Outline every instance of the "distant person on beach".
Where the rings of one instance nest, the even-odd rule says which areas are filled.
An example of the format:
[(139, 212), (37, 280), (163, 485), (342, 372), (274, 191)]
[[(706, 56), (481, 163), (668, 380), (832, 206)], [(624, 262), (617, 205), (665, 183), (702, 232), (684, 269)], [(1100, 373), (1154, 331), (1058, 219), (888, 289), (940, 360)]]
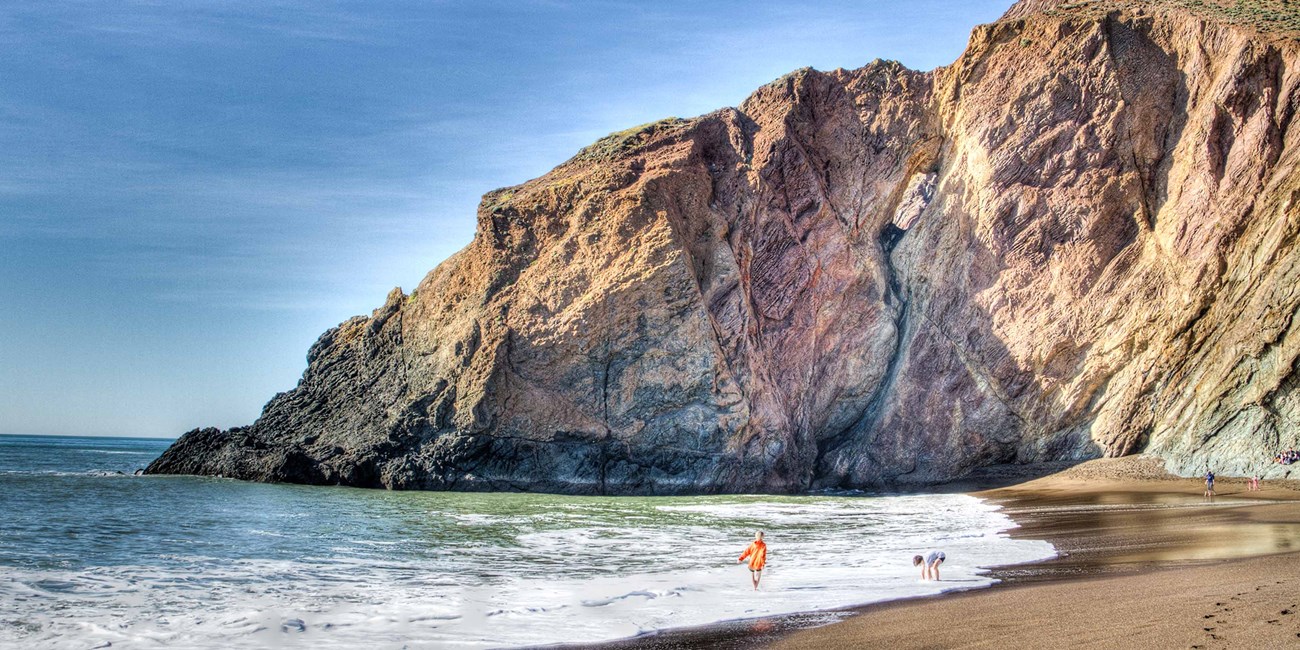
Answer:
[(1205, 497), (1211, 497), (1215, 495), (1214, 486), (1215, 474), (1211, 471), (1207, 470), (1205, 477), (1206, 486)]
[(1261, 477), (1257, 474), (1253, 474), (1248, 483), (1249, 491), (1260, 491), (1260, 483)]
[(936, 550), (931, 552), (925, 557), (918, 555), (914, 556), (913, 561), (914, 566), (922, 565), (922, 580), (940, 580), (939, 571), (939, 565), (946, 560), (945, 552)]
[(744, 562), (748, 557), (749, 561), (748, 564), (751, 574), (753, 589), (757, 591), (761, 579), (761, 575), (766, 561), (767, 548), (763, 539), (765, 534), (761, 531), (757, 531), (754, 540), (739, 557), (738, 562)]

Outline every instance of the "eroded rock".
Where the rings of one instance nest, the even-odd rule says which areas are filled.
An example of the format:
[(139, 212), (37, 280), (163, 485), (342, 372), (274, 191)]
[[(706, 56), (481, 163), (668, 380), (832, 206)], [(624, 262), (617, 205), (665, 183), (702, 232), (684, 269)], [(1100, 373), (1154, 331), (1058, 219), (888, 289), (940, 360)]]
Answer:
[(1269, 23), (1260, 28), (1175, 2), (1036, 2), (1019, 3), (1002, 21), (974, 29), (968, 50), (953, 65), (924, 74), (881, 60), (854, 71), (799, 70), (758, 90), (739, 107), (688, 120), (667, 120), (607, 137), (541, 178), (484, 196), (475, 241), (431, 272), (409, 296), (396, 289), (370, 317), (353, 318), (319, 338), (299, 386), (272, 399), (257, 422), (247, 428), (192, 430), (147, 469), (152, 473), (218, 474), (242, 479), (409, 489), (518, 490), (611, 494), (769, 492), (938, 482), (993, 463), (1076, 460), (1146, 451), (1164, 457), (1173, 471), (1283, 474), (1269, 459), (1280, 448), (1300, 446), (1297, 310), (1300, 306), (1300, 129), (1300, 47), (1293, 33)]

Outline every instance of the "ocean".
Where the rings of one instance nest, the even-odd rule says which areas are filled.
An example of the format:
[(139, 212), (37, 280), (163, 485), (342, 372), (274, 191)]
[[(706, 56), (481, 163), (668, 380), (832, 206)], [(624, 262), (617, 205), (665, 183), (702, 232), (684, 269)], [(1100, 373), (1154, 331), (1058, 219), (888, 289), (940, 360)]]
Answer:
[[(1055, 552), (1045, 541), (1012, 539), (1004, 533), (1015, 524), (994, 505), (960, 494), (664, 497), (575, 497), (537, 494), (394, 492), (346, 488), (259, 484), (212, 478), (132, 475), (159, 455), (170, 441), (126, 438), (0, 436), (0, 647), (46, 648), (273, 647), (330, 648), (477, 648), (610, 640), (671, 628), (832, 608), (990, 585), (985, 567), (1047, 559)], [(736, 560), (758, 529), (765, 531), (770, 560), (759, 591), (751, 590), (748, 570)], [(935, 547), (947, 552), (941, 582), (922, 582), (909, 559)]]

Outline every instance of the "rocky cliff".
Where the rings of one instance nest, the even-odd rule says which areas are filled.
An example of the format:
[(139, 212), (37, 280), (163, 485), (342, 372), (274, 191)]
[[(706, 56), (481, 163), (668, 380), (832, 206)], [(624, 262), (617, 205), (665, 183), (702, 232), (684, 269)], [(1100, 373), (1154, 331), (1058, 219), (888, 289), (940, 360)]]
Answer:
[(741, 105), (689, 120), (670, 119), (610, 135), (541, 178), (484, 196), (473, 243), (431, 272), (409, 296), (396, 289), (372, 316), (353, 318), (319, 338), (299, 386), (273, 398), (249, 428), (191, 430), (148, 469), (152, 473), (216, 474), (254, 480), (420, 489), (635, 493), (775, 492), (938, 482), (984, 465), (1155, 453), (1178, 472), (1287, 472), (1270, 461), (1277, 450), (1300, 445), (1300, 130), (1293, 123), (1300, 100), (1300, 11), (1288, 2), (1030, 2), (1016, 4), (1001, 21), (975, 28), (966, 51), (953, 65), (924, 73), (880, 60), (855, 71), (799, 70), (758, 90)]

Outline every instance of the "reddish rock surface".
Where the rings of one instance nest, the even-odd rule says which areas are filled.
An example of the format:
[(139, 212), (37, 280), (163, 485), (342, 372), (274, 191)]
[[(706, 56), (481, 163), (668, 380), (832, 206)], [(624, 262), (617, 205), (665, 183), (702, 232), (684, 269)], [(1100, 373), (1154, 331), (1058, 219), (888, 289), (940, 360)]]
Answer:
[(149, 472), (218, 474), (248, 479), (400, 488), (618, 493), (774, 492), (939, 482), (984, 465), (1155, 453), (1178, 472), (1287, 473), (1271, 455), (1300, 443), (1300, 250), (1300, 130), (1293, 125), (1300, 98), (1300, 13), (1285, 2), (1252, 2), (1236, 15), (1215, 2), (1044, 2), (1020, 2), (999, 22), (975, 28), (967, 51), (953, 65), (926, 73), (879, 61), (854, 71), (799, 70), (758, 90), (741, 105), (689, 120), (667, 120), (608, 136), (541, 178), (485, 196), (474, 242), (434, 270), (409, 297), (397, 289), (370, 318), (357, 317), (320, 337), (299, 387), (275, 397), (250, 428), (191, 431), (149, 468)]

